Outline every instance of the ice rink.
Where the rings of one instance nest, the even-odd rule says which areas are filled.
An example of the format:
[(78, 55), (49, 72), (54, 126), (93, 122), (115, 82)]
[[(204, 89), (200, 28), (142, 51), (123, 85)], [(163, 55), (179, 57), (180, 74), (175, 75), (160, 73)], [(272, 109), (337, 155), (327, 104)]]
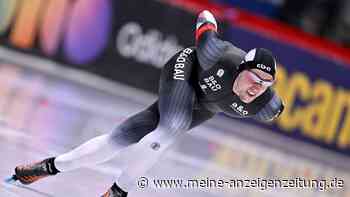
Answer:
[[(50, 62), (40, 61), (36, 59), (27, 59), (24, 55), (19, 62), (18, 57), (11, 60), (3, 60), (0, 65), (0, 113), (1, 117), (0, 138), (0, 178), (4, 179), (12, 174), (16, 165), (36, 161), (68, 151), (91, 138), (108, 131), (132, 114), (144, 108), (154, 100), (156, 96), (122, 85), (108, 82), (96, 77), (80, 73), (74, 70), (60, 69)], [(145, 177), (149, 178), (149, 187), (129, 193), (131, 197), (165, 196), (174, 197), (186, 196), (197, 197), (232, 196), (246, 197), (251, 196), (275, 197), (286, 196), (350, 196), (348, 190), (344, 189), (321, 192), (316, 189), (263, 189), (211, 188), (194, 188), (190, 189), (158, 188), (151, 183), (154, 178), (165, 179), (205, 179), (209, 177), (213, 179), (223, 179), (264, 177), (277, 178), (277, 174), (281, 176), (303, 176), (311, 178), (319, 178), (323, 176), (338, 177), (348, 180), (348, 160), (310, 146), (295, 142), (288, 141), (260, 128), (222, 117), (216, 117), (203, 125), (194, 129), (173, 147)], [(29, 186), (17, 186), (1, 183), (0, 197), (41, 197), (98, 196), (102, 194), (108, 189), (120, 172), (119, 168), (122, 155), (109, 162), (89, 168), (84, 168), (45, 179)], [(39, 67), (43, 64), (47, 65), (44, 70)], [(9, 58), (9, 53), (3, 55)]]

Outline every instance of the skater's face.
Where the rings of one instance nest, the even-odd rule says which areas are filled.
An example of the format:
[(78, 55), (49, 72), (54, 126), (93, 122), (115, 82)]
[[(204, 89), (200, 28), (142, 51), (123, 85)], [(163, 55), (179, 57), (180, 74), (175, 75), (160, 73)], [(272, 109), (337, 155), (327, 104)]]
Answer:
[(269, 74), (258, 69), (253, 69), (249, 70), (243, 70), (237, 77), (233, 85), (233, 92), (237, 95), (238, 95), (241, 101), (245, 103), (249, 103), (262, 94), (267, 90), (267, 88), (273, 85), (274, 81), (272, 75)]

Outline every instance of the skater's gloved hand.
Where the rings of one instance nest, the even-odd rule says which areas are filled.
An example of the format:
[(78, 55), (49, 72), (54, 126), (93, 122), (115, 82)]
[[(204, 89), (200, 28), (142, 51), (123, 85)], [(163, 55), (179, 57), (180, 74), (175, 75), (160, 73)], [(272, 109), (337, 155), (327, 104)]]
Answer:
[(196, 40), (197, 42), (199, 38), (204, 32), (208, 31), (212, 31), (217, 32), (217, 23), (212, 13), (207, 10), (203, 10), (205, 11), (200, 12), (197, 19), (196, 26), (196, 30), (195, 37), (196, 35)]

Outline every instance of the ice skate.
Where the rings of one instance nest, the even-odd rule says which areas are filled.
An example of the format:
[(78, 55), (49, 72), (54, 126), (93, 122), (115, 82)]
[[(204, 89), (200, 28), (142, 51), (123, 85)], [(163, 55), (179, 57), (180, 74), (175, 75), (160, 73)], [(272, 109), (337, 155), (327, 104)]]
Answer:
[(15, 173), (11, 178), (6, 180), (7, 182), (20, 181), (21, 183), (26, 185), (34, 182), (45, 177), (54, 175), (58, 173), (58, 170), (54, 167), (53, 162), (54, 158), (49, 158), (39, 162), (27, 165), (21, 165), (16, 167), (15, 169)]

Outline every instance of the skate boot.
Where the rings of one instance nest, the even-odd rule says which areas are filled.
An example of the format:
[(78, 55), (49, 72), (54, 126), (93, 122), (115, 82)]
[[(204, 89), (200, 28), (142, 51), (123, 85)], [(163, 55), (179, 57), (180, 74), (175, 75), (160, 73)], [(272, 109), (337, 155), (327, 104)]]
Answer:
[(49, 158), (39, 162), (27, 165), (21, 165), (16, 167), (15, 170), (15, 175), (11, 176), (14, 181), (18, 180), (23, 184), (30, 184), (42, 178), (53, 175), (57, 174), (59, 171), (55, 168), (54, 163), (54, 159), (56, 158)]
[(118, 186), (117, 186), (115, 182), (108, 190), (106, 193), (101, 196), (102, 197), (127, 197), (127, 195), (128, 193), (124, 191)]

